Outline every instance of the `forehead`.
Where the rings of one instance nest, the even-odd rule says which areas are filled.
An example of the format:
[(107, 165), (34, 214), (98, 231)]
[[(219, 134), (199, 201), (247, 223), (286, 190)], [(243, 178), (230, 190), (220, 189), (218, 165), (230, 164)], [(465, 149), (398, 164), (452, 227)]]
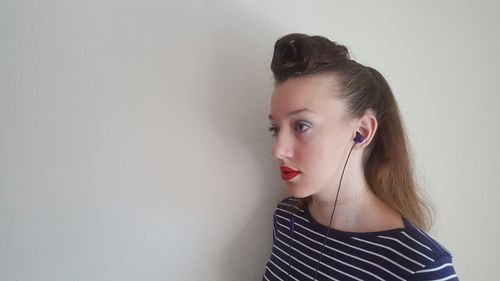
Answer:
[(300, 109), (306, 108), (320, 115), (325, 114), (340, 113), (343, 109), (343, 105), (336, 96), (336, 87), (334, 81), (330, 78), (322, 76), (316, 76), (312, 77), (308, 77), (292, 78), (287, 80), (283, 83), (275, 87), (271, 100), (270, 119), (285, 118), (287, 113)]

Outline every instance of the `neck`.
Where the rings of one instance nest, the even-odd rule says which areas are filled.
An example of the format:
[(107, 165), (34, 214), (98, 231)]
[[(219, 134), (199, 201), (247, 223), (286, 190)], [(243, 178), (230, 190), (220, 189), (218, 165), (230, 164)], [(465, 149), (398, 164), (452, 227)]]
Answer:
[(384, 230), (404, 227), (404, 223), (400, 214), (379, 199), (371, 190), (368, 186), (353, 194), (338, 198), (333, 218), (330, 222), (334, 204), (334, 200), (321, 200), (320, 197), (313, 195), (307, 206), (310, 214), (318, 223), (338, 230), (352, 232), (367, 232)]
[[(361, 154), (352, 154), (343, 176), (336, 204), (335, 204), (340, 178), (340, 173), (331, 180), (329, 184), (320, 191), (312, 195), (309, 204), (309, 210), (314, 219), (323, 225), (332, 227), (338, 229), (353, 229), (362, 224), (362, 220), (365, 218), (367, 213), (376, 209), (379, 200), (371, 190), (364, 174), (364, 169), (361, 159)], [(334, 206), (335, 210), (331, 225), (329, 224)]]
[(350, 204), (353, 202), (358, 200), (364, 196), (369, 191), (369, 187), (364, 187), (358, 192), (354, 194), (346, 196), (340, 197), (336, 200), (335, 199), (329, 200), (323, 200), (317, 196), (312, 196), (311, 200), (313, 205), (316, 205), (317, 207), (324, 208), (330, 208), (336, 206), (345, 206)]
[[(371, 211), (372, 213), (377, 209), (378, 199), (367, 186), (354, 194), (347, 196), (339, 197), (335, 206), (335, 200), (322, 200), (314, 196), (311, 199), (308, 207), (310, 213), (316, 221), (325, 226), (329, 226), (335, 229), (354, 232), (360, 231), (365, 227), (366, 223), (365, 221)], [(332, 219), (332, 212), (335, 207), (334, 215)]]
[[(335, 213), (337, 213), (338, 209), (355, 207), (355, 204), (371, 194), (369, 185), (365, 177), (363, 165), (361, 159), (361, 153), (353, 153), (357, 151), (353, 151), (348, 164), (344, 172), (341, 183), (340, 189), (338, 191), (341, 174), (341, 168), (338, 169), (338, 173), (318, 192), (311, 196), (311, 203), (318, 211), (320, 210), (331, 213), (337, 196), (337, 190), (338, 192), (338, 196), (336, 204), (336, 209)], [(342, 163), (340, 163), (338, 167), (342, 167)]]
[[(400, 214), (382, 201), (373, 193), (365, 177), (363, 163), (362, 165), (361, 153), (353, 153), (344, 173), (338, 195), (337, 204), (335, 205), (335, 200), (339, 185), (340, 173), (336, 176), (320, 191), (312, 195), (307, 207), (312, 217), (320, 224), (339, 230), (354, 232), (366, 232), (396, 228), (404, 226), (402, 219)], [(330, 222), (334, 204), (335, 210), (332, 221)]]

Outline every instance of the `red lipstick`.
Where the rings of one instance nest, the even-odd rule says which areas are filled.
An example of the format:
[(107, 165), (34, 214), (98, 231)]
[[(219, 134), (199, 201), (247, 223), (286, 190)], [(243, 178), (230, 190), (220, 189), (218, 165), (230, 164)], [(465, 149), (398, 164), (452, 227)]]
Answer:
[(286, 181), (288, 181), (300, 174), (300, 171), (297, 171), (289, 167), (285, 166), (280, 166), (281, 174), (281, 178)]

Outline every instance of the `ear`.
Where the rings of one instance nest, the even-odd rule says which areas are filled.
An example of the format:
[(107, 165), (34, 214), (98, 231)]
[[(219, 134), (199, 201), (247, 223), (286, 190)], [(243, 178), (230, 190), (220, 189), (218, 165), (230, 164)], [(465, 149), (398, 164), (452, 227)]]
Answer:
[(363, 148), (369, 145), (373, 138), (378, 127), (378, 123), (375, 116), (373, 114), (369, 113), (365, 113), (363, 116), (358, 119), (357, 131), (358, 131), (364, 136), (364, 140), (362, 143), (358, 144), (358, 148)]

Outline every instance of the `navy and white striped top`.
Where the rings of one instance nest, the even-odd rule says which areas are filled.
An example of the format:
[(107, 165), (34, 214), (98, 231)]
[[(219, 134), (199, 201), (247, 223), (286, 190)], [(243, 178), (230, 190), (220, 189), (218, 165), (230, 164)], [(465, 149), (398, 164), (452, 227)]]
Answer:
[[(452, 256), (449, 251), (423, 231), (404, 218), (405, 228), (373, 232), (361, 233), (347, 232), (331, 229), (323, 253), (317, 275), (316, 280), (458, 280), (452, 262)], [(290, 264), (290, 273), (288, 280), (312, 280), (324, 240), (327, 227), (316, 222), (311, 216), (306, 205), (299, 207), (295, 199), (295, 206), (291, 206), (291, 196), (280, 201), (274, 213), (273, 226), (273, 245), (270, 258), (266, 265), (262, 280), (286, 280)], [(292, 232), (290, 219), (294, 211), (294, 219), (293, 240), (290, 239)], [(291, 248), (290, 263), (288, 254)]]

